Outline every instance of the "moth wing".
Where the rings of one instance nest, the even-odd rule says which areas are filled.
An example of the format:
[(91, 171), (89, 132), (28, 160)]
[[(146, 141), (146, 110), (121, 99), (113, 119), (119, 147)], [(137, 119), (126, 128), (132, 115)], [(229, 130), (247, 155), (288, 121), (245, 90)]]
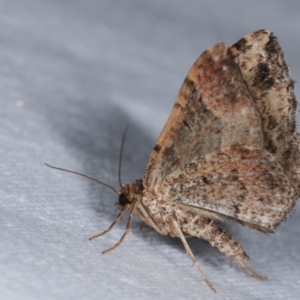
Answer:
[(295, 186), (300, 184), (300, 165), (299, 136), (296, 130), (296, 121), (295, 116), (297, 104), (294, 93), (294, 83), (290, 76), (290, 71), (285, 61), (282, 51), (276, 38), (270, 31), (264, 30), (260, 30), (247, 35), (231, 47), (235, 62), (237, 63), (242, 73), (243, 77), (247, 83), (254, 100), (255, 105), (261, 116), (261, 123), (264, 136), (264, 147), (276, 157), (277, 161), (281, 163), (287, 175), (295, 181)]
[(258, 148), (263, 146), (260, 119), (252, 97), (230, 50), (226, 44), (217, 44), (204, 52), (196, 61), (191, 68), (180, 90), (173, 109), (151, 153), (144, 173), (143, 182), (144, 188), (151, 190), (169, 174), (191, 162), (199, 159), (212, 152), (232, 145), (243, 146), (251, 145)]
[(273, 155), (262, 149), (253, 148), (254, 147), (230, 147), (206, 155), (198, 161), (193, 162), (167, 176), (164, 181), (157, 185), (154, 191), (155, 195), (160, 199), (181, 205), (188, 205), (192, 209), (198, 209), (198, 213), (202, 214), (213, 219), (233, 219), (240, 222), (244, 225), (257, 229), (264, 232), (271, 232), (283, 221), (294, 206), (297, 196), (296, 191), (292, 186), (281, 165), (275, 160)]

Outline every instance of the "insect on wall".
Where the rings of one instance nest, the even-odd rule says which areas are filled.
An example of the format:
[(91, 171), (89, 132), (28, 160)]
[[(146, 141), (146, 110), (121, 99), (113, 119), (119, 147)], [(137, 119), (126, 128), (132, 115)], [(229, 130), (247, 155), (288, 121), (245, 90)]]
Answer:
[(249, 257), (238, 242), (215, 221), (236, 221), (247, 227), (266, 233), (272, 233), (293, 208), (299, 195), (300, 175), (299, 136), (296, 130), (294, 84), (276, 38), (269, 30), (259, 30), (246, 36), (231, 47), (221, 43), (210, 48), (203, 52), (190, 69), (180, 90), (172, 111), (148, 159), (143, 178), (130, 184), (123, 184), (119, 191), (100, 181), (92, 179), (112, 189), (119, 197), (119, 214), (108, 229), (92, 238), (99, 237), (110, 231), (121, 218), (126, 210), (130, 211), (126, 230), (117, 244), (103, 252), (111, 251), (118, 246), (129, 232), (133, 215), (137, 215), (143, 222), (162, 234), (180, 238), (187, 253), (210, 288), (215, 291), (214, 287), (205, 276), (187, 242), (186, 238), (192, 236), (204, 239), (217, 248), (229, 258), (237, 261), (245, 272), (260, 279), (265, 279), (245, 265)]

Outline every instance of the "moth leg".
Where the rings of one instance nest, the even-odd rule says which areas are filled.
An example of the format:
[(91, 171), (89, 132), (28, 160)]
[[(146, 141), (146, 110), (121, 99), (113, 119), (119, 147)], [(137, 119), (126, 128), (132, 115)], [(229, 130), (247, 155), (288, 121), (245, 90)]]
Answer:
[(188, 238), (193, 237), (191, 235), (185, 232), (183, 232), (183, 234), (185, 238)]
[(131, 207), (130, 206), (129, 204), (126, 204), (121, 210), (113, 222), (109, 227), (108, 229), (100, 233), (89, 238), (89, 240), (92, 240), (104, 235), (110, 231), (111, 231), (111, 230), (114, 226), (122, 217), (127, 208)]
[(134, 204), (132, 204), (130, 212), (127, 223), (125, 231), (118, 242), (113, 246), (107, 249), (102, 252), (104, 254), (113, 250), (119, 246), (123, 241), (128, 233), (129, 233), (131, 229), (131, 225), (133, 213), (136, 205), (136, 201)]
[(261, 280), (266, 280), (267, 278), (268, 277), (259, 274), (252, 270), (251, 268), (247, 266), (245, 262), (243, 262), (239, 261), (239, 263), (241, 267), (245, 273), (250, 275), (251, 276)]
[(170, 218), (170, 225), (169, 223), (170, 229), (170, 235), (173, 237), (179, 237), (181, 240), (188, 255), (191, 259), (198, 270), (203, 279), (210, 288), (215, 292), (217, 292), (216, 291), (212, 284), (209, 282), (204, 273), (200, 267), (191, 249), (188, 244), (184, 235), (177, 220), (177, 218), (175, 212), (174, 212), (172, 216)]
[(224, 253), (230, 260), (236, 259), (244, 271), (244, 272), (250, 275), (259, 279), (266, 279), (266, 277), (258, 274), (251, 269), (246, 265), (246, 261), (248, 261), (249, 257), (238, 242), (229, 234), (211, 219), (197, 215), (196, 217), (194, 216), (188, 223), (184, 221), (186, 219), (182, 215), (182, 225), (183, 231), (190, 235), (198, 237), (206, 240), (213, 246), (218, 248), (220, 252)]

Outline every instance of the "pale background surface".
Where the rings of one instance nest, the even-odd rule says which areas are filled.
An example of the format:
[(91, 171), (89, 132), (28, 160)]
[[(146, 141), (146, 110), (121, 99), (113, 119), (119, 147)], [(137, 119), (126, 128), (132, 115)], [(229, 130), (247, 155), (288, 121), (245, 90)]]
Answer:
[(296, 81), (300, 81), (300, 36), (299, 1), (234, 1), (114, 0), (72, 0), (67, 1), (51, 0), (1, 0), (0, 5), (0, 98), (1, 113), (0, 140), (1, 149), (0, 178), (1, 182), (0, 239), (0, 294), (2, 299), (233, 299), (299, 299), (300, 287), (300, 218), (299, 209), (283, 224), (275, 235), (267, 235), (232, 224), (224, 225), (241, 243), (252, 258), (249, 266), (270, 278), (265, 283), (248, 277), (235, 265), (231, 268), (226, 257), (203, 241), (196, 239), (189, 240), (196, 257), (218, 292), (214, 295), (203, 282), (187, 256), (179, 240), (161, 236), (148, 227), (139, 233), (139, 220), (134, 221), (133, 232), (116, 251), (103, 256), (100, 251), (114, 244), (123, 233), (126, 218), (107, 236), (92, 242), (87, 238), (107, 228), (117, 214), (114, 204), (118, 199), (113, 192), (79, 177), (46, 168), (44, 162), (79, 171), (96, 177), (117, 187), (117, 165), (121, 137), (127, 123), (131, 125), (126, 142), (123, 164), (123, 182), (130, 182), (141, 177), (146, 161), (157, 137), (169, 114), (180, 86), (190, 66), (203, 50), (219, 41), (232, 44), (249, 32), (263, 28), (271, 29), (278, 37)]

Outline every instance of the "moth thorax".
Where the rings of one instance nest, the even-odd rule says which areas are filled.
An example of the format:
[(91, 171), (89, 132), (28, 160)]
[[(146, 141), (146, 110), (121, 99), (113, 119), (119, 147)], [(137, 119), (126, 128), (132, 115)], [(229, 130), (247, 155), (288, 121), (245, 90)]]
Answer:
[(137, 200), (141, 198), (142, 197), (143, 187), (142, 180), (136, 180), (134, 183), (130, 184), (126, 184), (122, 185), (121, 190), (118, 192), (120, 193), (119, 198), (119, 205), (123, 206), (127, 204), (131, 204), (132, 202)]

